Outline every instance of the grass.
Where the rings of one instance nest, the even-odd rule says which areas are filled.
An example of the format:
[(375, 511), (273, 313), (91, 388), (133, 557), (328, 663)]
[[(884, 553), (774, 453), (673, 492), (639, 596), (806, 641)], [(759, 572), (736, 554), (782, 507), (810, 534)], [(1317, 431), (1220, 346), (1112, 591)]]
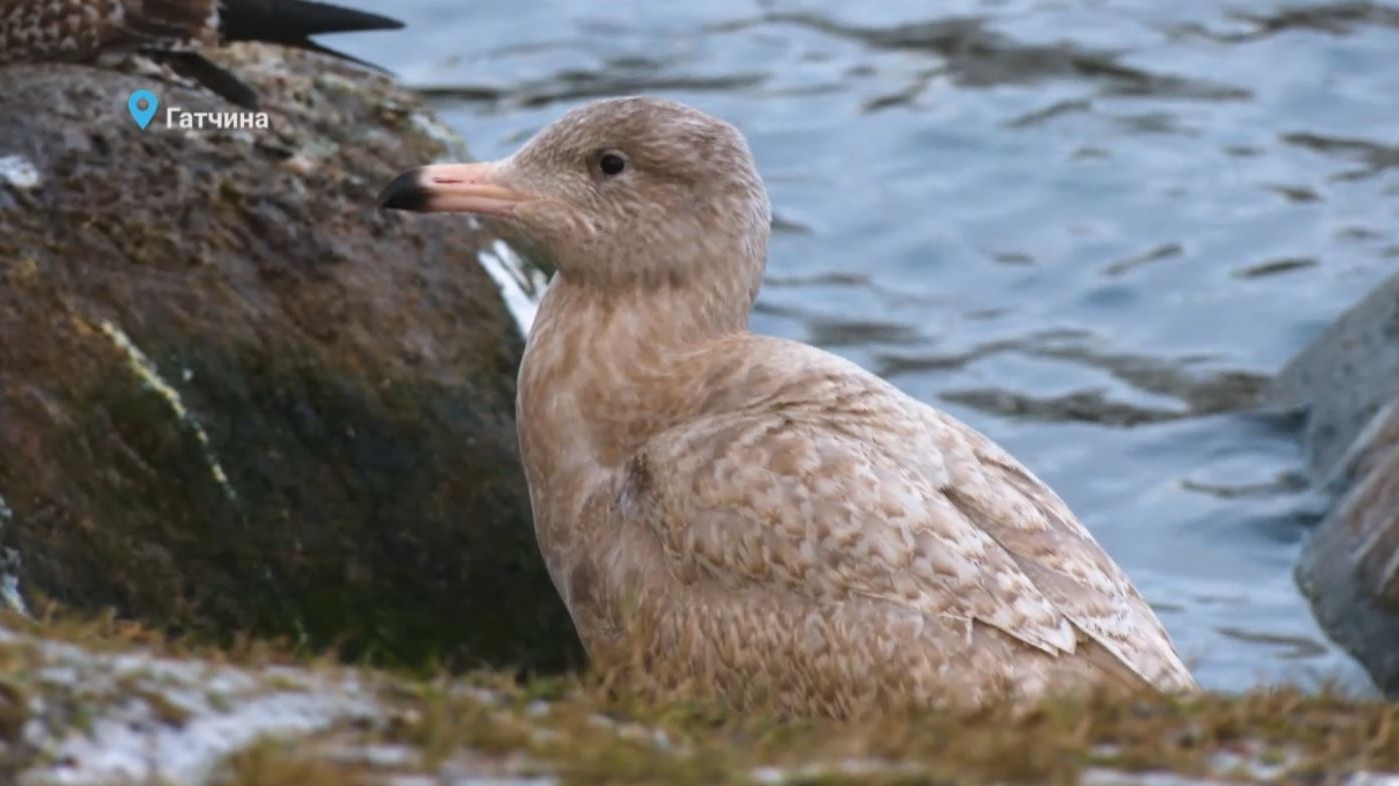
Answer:
[(293, 645), (289, 639), (262, 639), (240, 635), (226, 646), (200, 635), (186, 636), (173, 635), (118, 616), (111, 610), (95, 615), (70, 612), (53, 603), (41, 601), (34, 604), (37, 610), (32, 618), (9, 609), (0, 609), (0, 628), (47, 640), (73, 644), (94, 652), (119, 652), (137, 648), (158, 656), (199, 659), (215, 663), (254, 668), (275, 665), (327, 668), (341, 663), (334, 651), (317, 651)]
[(793, 783), (1075, 783), (1088, 767), (1132, 772), (1163, 771), (1213, 778), (1252, 780), (1271, 769), (1286, 781), (1316, 783), (1361, 770), (1399, 772), (1399, 706), (1376, 701), (1356, 701), (1329, 687), (1312, 693), (1295, 688), (1262, 689), (1238, 696), (1159, 697), (1128, 700), (1104, 695), (1052, 699), (1033, 706), (1000, 706), (919, 712), (860, 722), (804, 721), (767, 717), (737, 718), (696, 703), (641, 704), (597, 689), (598, 680), (585, 677), (566, 689), (550, 686), (551, 702), (540, 704), (534, 684), (495, 689), (500, 701), (488, 707), (475, 697), (436, 689), (419, 697), (422, 709), (411, 724), (390, 733), (388, 740), (420, 748), (429, 769), (460, 751), (521, 755), (569, 784), (734, 784), (755, 782), (755, 772), (783, 773)]
[(356, 771), (353, 767), (308, 756), (295, 745), (269, 740), (264, 740), (229, 758), (212, 780), (218, 786), (370, 786), (373, 782), (366, 773)]
[[(1002, 705), (893, 713), (887, 717), (848, 722), (739, 715), (692, 698), (642, 696), (626, 692), (614, 673), (523, 680), (512, 674), (486, 671), (428, 679), (367, 669), (357, 672), (376, 692), (385, 711), (372, 723), (347, 724), (298, 743), (264, 741), (229, 758), (218, 772), (217, 786), (364, 785), (386, 783), (389, 775), (432, 774), (454, 767), (482, 773), (545, 774), (568, 784), (841, 784), (1073, 784), (1093, 768), (1129, 773), (1162, 771), (1220, 781), (1255, 781), (1265, 775), (1285, 783), (1338, 783), (1358, 771), (1399, 772), (1399, 705), (1349, 696), (1338, 688), (1263, 687), (1244, 694), (1125, 698), (1103, 694), (1049, 699), (1033, 705)], [(333, 659), (249, 641), (230, 651), (177, 641), (110, 617), (83, 621), (52, 616), (46, 623), (8, 619), (3, 624), (52, 640), (68, 641), (99, 652), (138, 648), (174, 657), (207, 659), (257, 671), (268, 664), (289, 665), (317, 673), (347, 669)], [(41, 687), (29, 680), (36, 657), (17, 646), (0, 646), (0, 732), (13, 741), (28, 718), (28, 699)], [(132, 680), (131, 699), (145, 702), (159, 722), (176, 728), (187, 722), (186, 712), (146, 681)], [(403, 754), (389, 764), (325, 753), (386, 748)], [(60, 716), (79, 725), (81, 706)]]

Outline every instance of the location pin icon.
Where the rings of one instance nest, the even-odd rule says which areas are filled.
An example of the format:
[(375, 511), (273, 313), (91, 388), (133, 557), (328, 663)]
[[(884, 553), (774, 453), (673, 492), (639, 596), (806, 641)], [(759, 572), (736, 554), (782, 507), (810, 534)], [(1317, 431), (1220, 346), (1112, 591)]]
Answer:
[(147, 90), (137, 90), (131, 94), (128, 103), (129, 110), (134, 120), (142, 130), (146, 129), (157, 112), (159, 101), (155, 94)]

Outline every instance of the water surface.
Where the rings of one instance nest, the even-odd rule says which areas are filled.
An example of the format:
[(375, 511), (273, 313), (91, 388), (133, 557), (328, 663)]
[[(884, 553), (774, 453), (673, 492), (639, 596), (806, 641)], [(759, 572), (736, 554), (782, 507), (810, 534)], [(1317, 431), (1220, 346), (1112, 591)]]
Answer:
[(1318, 504), (1303, 487), (1301, 454), (1282, 420), (1248, 411), (1260, 383), (1370, 287), (1399, 267), (1399, 5), (1119, 0), (945, 2), (936, 16), (913, 0), (854, 5), (830, 0), (712, 0), (676, 6), (635, 0), (519, 0), (511, 3), (405, 0), (388, 9), (411, 25), (405, 33), (354, 37), (345, 48), (388, 66), (432, 95), (434, 105), (483, 158), (503, 155), (564, 110), (592, 97), (643, 92), (682, 100), (732, 120), (750, 137), (779, 219), (755, 329), (820, 345), (873, 369), (924, 401), (945, 408), (1002, 444), (1055, 488), (1138, 582), (1207, 686), (1239, 690), (1264, 679), (1359, 678), (1355, 669), (1319, 632), (1291, 579), (1292, 564)]

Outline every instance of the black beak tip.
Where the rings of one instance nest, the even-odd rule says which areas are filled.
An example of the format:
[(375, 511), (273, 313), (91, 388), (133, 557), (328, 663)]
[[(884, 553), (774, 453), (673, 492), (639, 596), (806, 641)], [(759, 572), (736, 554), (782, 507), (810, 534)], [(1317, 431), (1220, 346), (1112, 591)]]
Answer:
[(411, 170), (397, 176), (383, 189), (378, 198), (378, 207), (386, 209), (420, 212), (427, 208), (429, 201), (429, 193), (423, 185), (419, 170)]

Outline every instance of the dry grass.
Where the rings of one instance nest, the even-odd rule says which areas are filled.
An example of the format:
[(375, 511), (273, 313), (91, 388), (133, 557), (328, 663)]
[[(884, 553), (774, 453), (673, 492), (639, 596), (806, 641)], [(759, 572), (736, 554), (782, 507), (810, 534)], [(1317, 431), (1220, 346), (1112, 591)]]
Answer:
[(268, 741), (264, 741), (228, 759), (221, 771), (214, 776), (213, 783), (217, 786), (369, 786), (376, 782), (369, 774), (358, 772), (352, 767), (308, 756), (293, 745)]
[[(742, 715), (680, 695), (658, 696), (629, 693), (616, 673), (533, 680), (488, 671), (426, 680), (362, 671), (377, 686), (385, 714), (376, 723), (333, 729), (321, 736), (343, 751), (385, 746), (405, 752), (404, 760), (387, 770), (380, 764), (325, 757), (319, 741), (260, 744), (231, 758), (219, 775), (218, 786), (385, 784), (388, 774), (437, 773), (445, 766), (466, 766), (480, 772), (553, 774), (566, 784), (747, 784), (781, 777), (785, 783), (818, 784), (854, 783), (1072, 784), (1093, 767), (1123, 772), (1165, 771), (1220, 780), (1257, 780), (1262, 771), (1284, 783), (1328, 783), (1362, 770), (1399, 773), (1399, 705), (1347, 696), (1338, 689), (1271, 688), (1235, 696), (1137, 697), (1098, 695), (1056, 698), (1039, 703), (892, 713), (887, 717), (848, 722)], [(4, 624), (102, 651), (139, 646), (173, 656), (210, 658), (256, 671), (262, 664), (294, 664), (309, 670), (344, 669), (344, 665), (253, 642), (232, 653), (171, 641), (133, 625), (105, 618)], [(35, 688), (23, 676), (35, 666), (23, 647), (0, 647), (0, 728), (12, 739), (26, 719), (26, 698)], [(161, 722), (177, 727), (186, 721), (179, 707), (152, 695), (147, 682), (140, 695)], [(74, 708), (70, 721), (80, 723), (82, 708)]]
[(1159, 697), (1126, 700), (1105, 695), (1050, 700), (1034, 706), (1001, 706), (917, 712), (858, 722), (843, 722), (736, 716), (694, 702), (655, 704), (624, 698), (590, 677), (563, 688), (549, 685), (550, 702), (541, 705), (536, 685), (496, 687), (502, 702), (489, 708), (473, 697), (434, 692), (414, 720), (389, 738), (430, 751), (429, 761), (444, 761), (456, 750), (523, 754), (570, 784), (702, 784), (752, 783), (758, 768), (777, 767), (799, 783), (1075, 783), (1086, 768), (1098, 767), (1122, 771), (1165, 771), (1218, 778), (1254, 780), (1260, 768), (1274, 768), (1284, 782), (1316, 783), (1361, 770), (1399, 772), (1399, 705), (1353, 700), (1330, 688), (1314, 693), (1292, 688), (1259, 690), (1240, 696)]

